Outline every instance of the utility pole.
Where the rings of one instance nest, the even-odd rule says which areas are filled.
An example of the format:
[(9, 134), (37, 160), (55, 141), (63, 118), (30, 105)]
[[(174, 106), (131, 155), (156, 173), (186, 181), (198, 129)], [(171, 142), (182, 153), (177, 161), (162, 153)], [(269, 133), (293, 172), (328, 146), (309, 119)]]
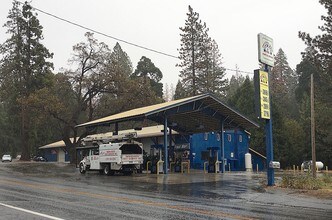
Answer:
[(313, 74), (311, 74), (311, 138), (312, 156), (312, 173), (314, 178), (316, 178), (316, 158), (315, 141), (315, 129), (314, 108), (314, 87)]

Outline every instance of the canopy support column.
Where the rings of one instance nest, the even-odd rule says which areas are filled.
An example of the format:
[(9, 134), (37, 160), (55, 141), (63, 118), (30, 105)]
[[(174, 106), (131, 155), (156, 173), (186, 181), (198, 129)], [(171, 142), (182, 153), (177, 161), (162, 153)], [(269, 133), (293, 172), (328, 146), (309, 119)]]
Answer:
[(168, 166), (168, 150), (167, 145), (168, 147), (167, 134), (167, 126), (168, 120), (167, 122), (167, 117), (165, 117), (164, 124), (164, 174), (167, 174)]
[[(172, 145), (172, 126), (170, 126), (169, 130), (170, 128), (169, 133), (169, 150), (171, 151), (172, 148), (173, 150)], [(171, 157), (173, 156), (172, 154)]]
[(114, 135), (118, 135), (119, 128), (118, 123), (117, 121), (115, 124), (115, 128)]
[(220, 136), (221, 140), (221, 156), (222, 164), (222, 168), (221, 172), (224, 173), (225, 173), (225, 154), (224, 145), (225, 147), (224, 143), (225, 139), (224, 132), (224, 120), (221, 120), (221, 132)]

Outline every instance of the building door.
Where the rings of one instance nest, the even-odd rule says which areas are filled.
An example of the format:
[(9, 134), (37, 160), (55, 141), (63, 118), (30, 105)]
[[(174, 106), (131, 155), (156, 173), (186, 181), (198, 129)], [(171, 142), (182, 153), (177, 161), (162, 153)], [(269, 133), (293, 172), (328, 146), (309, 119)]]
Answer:
[(61, 149), (59, 149), (58, 152), (58, 162), (65, 162), (65, 152)]

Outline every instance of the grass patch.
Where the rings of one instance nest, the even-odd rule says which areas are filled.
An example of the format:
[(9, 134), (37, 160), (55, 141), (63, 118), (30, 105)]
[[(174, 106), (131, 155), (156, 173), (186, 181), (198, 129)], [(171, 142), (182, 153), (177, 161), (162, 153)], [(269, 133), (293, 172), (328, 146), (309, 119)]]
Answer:
[(282, 187), (286, 188), (299, 189), (310, 190), (314, 190), (331, 187), (332, 183), (332, 177), (325, 174), (322, 176), (315, 178), (313, 178), (309, 173), (307, 174), (293, 175), (287, 174), (282, 177), (281, 186)]
[(41, 176), (47, 176), (52, 177), (50, 176), (67, 175), (72, 175), (76, 170), (75, 166), (72, 164), (62, 164), (47, 162), (18, 162), (16, 163), (6, 164), (6, 166), (1, 167), (3, 168), (7, 168), (8, 171), (12, 170), (11, 171), (24, 174), (24, 175)]
[(332, 176), (327, 174), (324, 174), (322, 178), (321, 177), (323, 184), (322, 188), (325, 189), (331, 190), (332, 192)]

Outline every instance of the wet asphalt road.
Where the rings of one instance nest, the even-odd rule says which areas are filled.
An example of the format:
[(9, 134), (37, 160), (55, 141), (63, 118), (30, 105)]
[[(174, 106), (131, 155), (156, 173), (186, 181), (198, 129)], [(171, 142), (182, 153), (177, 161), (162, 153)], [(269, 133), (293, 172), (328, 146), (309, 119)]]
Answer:
[[(58, 165), (33, 164), (34, 173), (25, 172), (23, 168), (19, 170), (19, 166), (23, 166), (27, 169), (28, 165), (16, 163), (18, 164), (0, 164), (0, 219), (332, 219), (332, 200), (320, 199), (305, 196), (275, 188), (264, 189), (259, 182), (264, 179), (264, 175), (241, 173), (211, 174), (204, 174), (200, 172), (188, 174), (176, 174), (160, 175), (138, 174), (131, 176), (104, 176), (92, 172), (82, 175), (74, 168), (65, 166), (59, 168)], [(45, 169), (37, 166), (50, 166)]]

